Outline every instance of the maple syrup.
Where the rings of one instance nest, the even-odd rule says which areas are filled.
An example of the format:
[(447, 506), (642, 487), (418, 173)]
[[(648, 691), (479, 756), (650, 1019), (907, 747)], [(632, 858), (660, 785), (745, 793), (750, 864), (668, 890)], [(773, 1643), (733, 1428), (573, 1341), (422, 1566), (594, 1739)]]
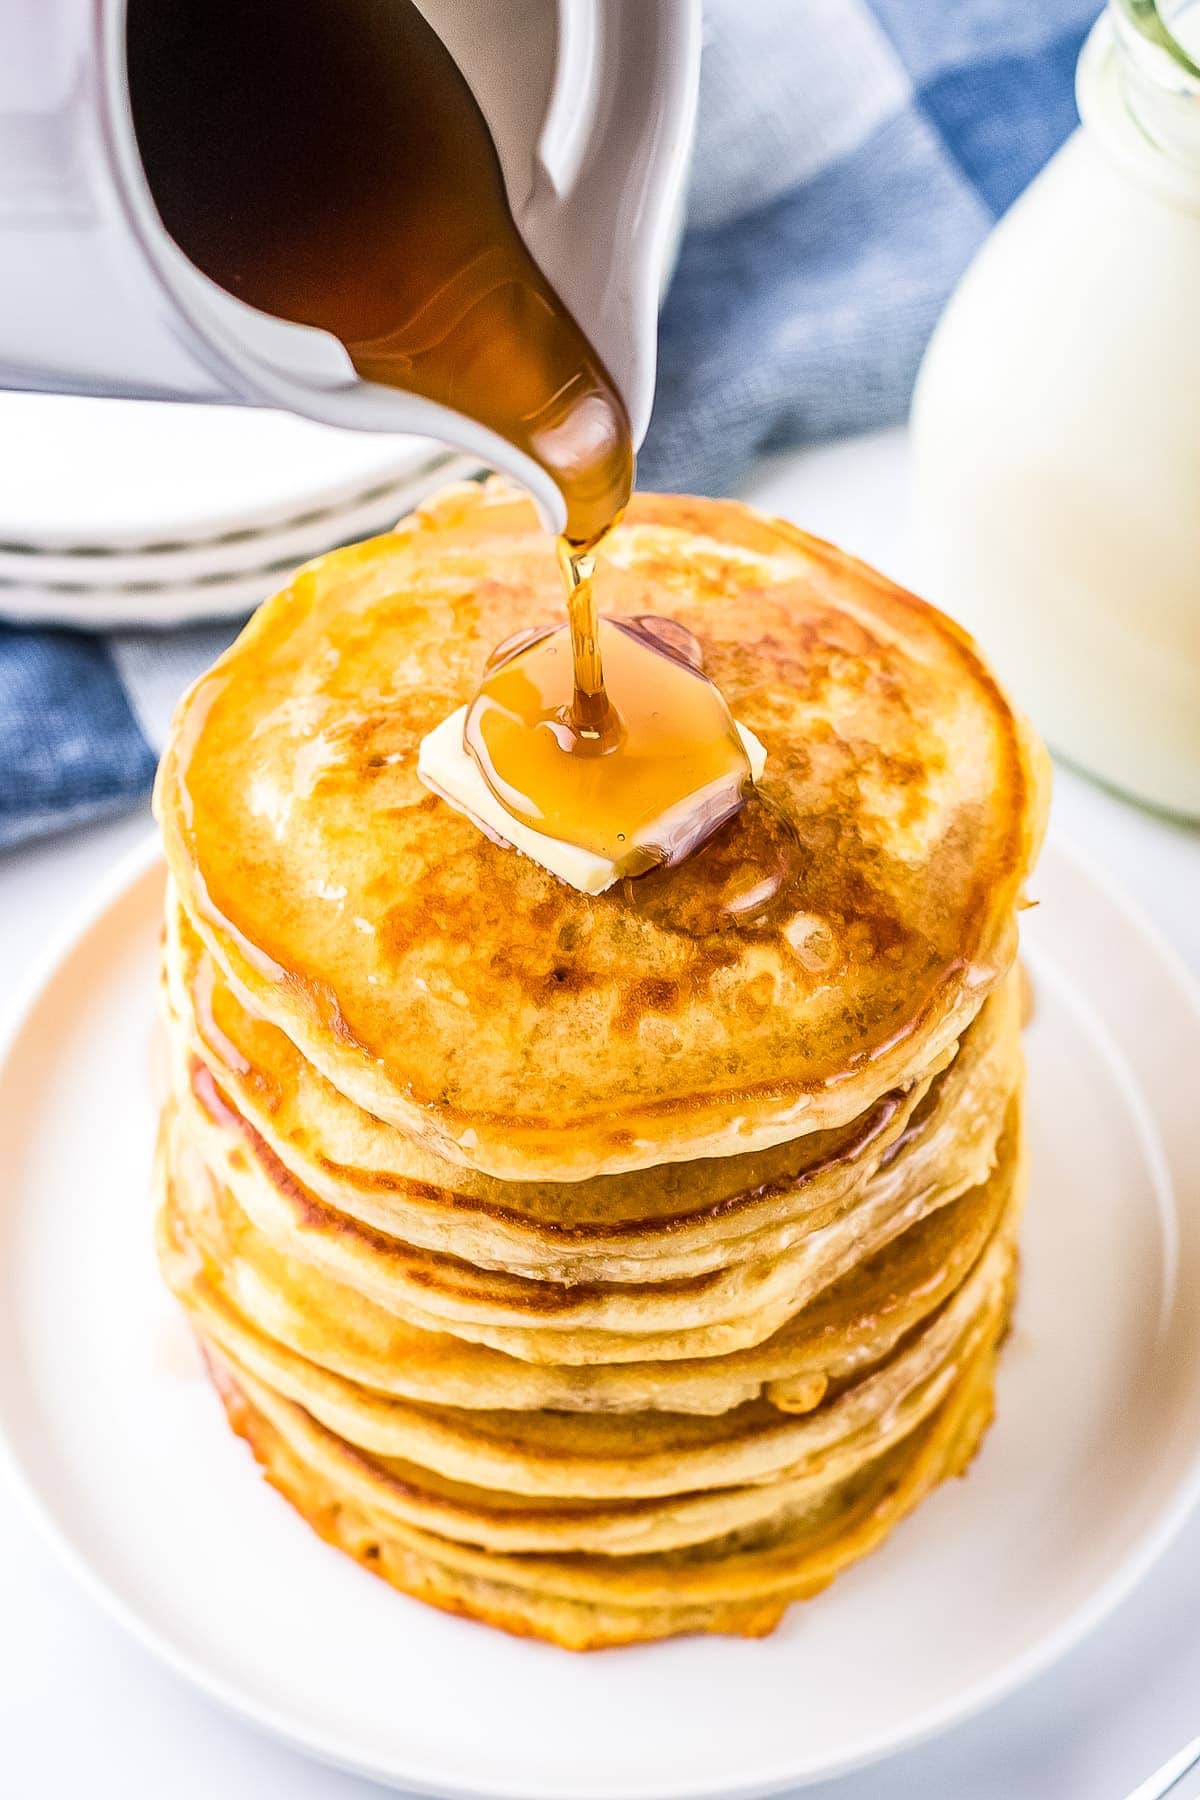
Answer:
[(543, 834), (610, 859), (619, 875), (635, 876), (661, 863), (678, 862), (735, 812), (752, 784), (749, 757), (725, 702), (669, 621), (600, 619), (595, 621), (596, 647), (603, 659), (605, 712), (598, 728), (576, 706), (577, 682), (570, 626), (523, 636), (495, 652), (465, 719), (465, 741), (493, 793), (509, 814)]
[(568, 626), (494, 658), (468, 717), (466, 745), (504, 808), (547, 836), (601, 851), (629, 873), (682, 856), (735, 810), (751, 781), (747, 756), (724, 701), (696, 664), (655, 632), (598, 618), (596, 551), (629, 500), (635, 465), (626, 408), (599, 358), (523, 244), (509, 209), (500, 163), (485, 119), (458, 65), (411, 0), (129, 0), (127, 32), (131, 103), (138, 146), (166, 230), (197, 267), (251, 306), (335, 334), (363, 378), (423, 396), (486, 425), (546, 469), (565, 500), (566, 523), (558, 554), (567, 594)]

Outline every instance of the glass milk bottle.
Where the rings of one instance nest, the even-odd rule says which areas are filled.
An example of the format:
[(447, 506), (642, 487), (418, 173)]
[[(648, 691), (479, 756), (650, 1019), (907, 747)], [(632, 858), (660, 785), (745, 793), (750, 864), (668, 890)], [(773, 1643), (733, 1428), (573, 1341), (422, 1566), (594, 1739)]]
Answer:
[(957, 289), (930, 344), (917, 385), (913, 413), (916, 549), (925, 590), (978, 637), (1015, 694), (1057, 751), (1115, 787), (1164, 809), (1200, 818), (1200, 5), (1172, 10), (1161, 0), (1111, 0), (1079, 59), (1077, 94), (1083, 124), (996, 228)]

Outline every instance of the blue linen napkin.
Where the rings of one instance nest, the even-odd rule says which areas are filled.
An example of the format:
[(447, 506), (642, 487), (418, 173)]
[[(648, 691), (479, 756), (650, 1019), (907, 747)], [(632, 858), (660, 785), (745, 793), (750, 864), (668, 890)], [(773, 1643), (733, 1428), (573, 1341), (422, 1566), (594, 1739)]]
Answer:
[[(1072, 71), (1098, 0), (707, 0), (701, 99), (684, 243), (662, 315), (657, 401), (638, 469), (641, 486), (679, 491), (724, 492), (758, 452), (902, 419), (922, 349), (949, 291), (994, 219), (1009, 205), (1075, 124)], [(90, 638), (80, 632), (0, 628), (0, 846), (108, 814), (141, 798), (149, 788), (169, 700), (232, 636), (232, 627)]]

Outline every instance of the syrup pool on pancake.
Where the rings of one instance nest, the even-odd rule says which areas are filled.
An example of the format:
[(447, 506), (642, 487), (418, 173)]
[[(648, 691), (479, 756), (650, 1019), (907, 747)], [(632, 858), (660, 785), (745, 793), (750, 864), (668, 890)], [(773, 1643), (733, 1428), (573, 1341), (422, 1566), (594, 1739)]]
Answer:
[(573, 703), (571, 647), (566, 629), (535, 635), (533, 641), (498, 647), (464, 722), (465, 742), (491, 790), (509, 814), (539, 832), (589, 850), (613, 863), (614, 876), (635, 876), (661, 863), (678, 861), (736, 812), (753, 781), (750, 755), (722, 696), (703, 673), (694, 639), (685, 654), (665, 622), (600, 620), (598, 633), (604, 659), (606, 707), (594, 728), (582, 723)]

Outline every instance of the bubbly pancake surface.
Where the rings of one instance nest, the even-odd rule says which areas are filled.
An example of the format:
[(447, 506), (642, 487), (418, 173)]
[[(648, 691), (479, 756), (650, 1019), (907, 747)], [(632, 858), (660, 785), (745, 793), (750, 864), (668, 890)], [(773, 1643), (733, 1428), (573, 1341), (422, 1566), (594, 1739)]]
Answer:
[(528, 505), (505, 490), (451, 491), (389, 536), (321, 559), (263, 608), (232, 649), (181, 703), (159, 780), (158, 805), (171, 865), (191, 920), (233, 987), (349, 1099), (450, 1159), (507, 1178), (564, 1180), (765, 1146), (850, 1122), (914, 1071), (934, 1068), (1012, 960), (1015, 910), (1046, 811), (1041, 755), (968, 641), (940, 615), (828, 546), (731, 503), (638, 496), (611, 544), (600, 581), (602, 611), (672, 617), (697, 636), (711, 677), (769, 751), (766, 777), (742, 813), (686, 862), (589, 899), (495, 842), (419, 784), (415, 761), (422, 736), (473, 692), (490, 649), (513, 631), (556, 621), (562, 604), (553, 554)]

